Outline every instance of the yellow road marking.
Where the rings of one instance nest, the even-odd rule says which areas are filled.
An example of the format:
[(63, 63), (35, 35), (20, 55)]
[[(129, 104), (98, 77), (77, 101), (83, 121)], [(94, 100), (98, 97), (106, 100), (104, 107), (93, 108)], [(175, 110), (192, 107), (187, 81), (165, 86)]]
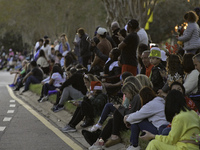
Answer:
[(11, 88), (8, 87), (8, 85), (6, 86), (11, 97), (24, 107), (38, 119), (47, 127), (51, 130), (61, 139), (68, 145), (75, 150), (83, 150), (82, 148), (69, 138), (59, 130), (56, 128), (42, 116), (34, 110), (28, 105), (20, 99), (16, 97), (11, 89)]

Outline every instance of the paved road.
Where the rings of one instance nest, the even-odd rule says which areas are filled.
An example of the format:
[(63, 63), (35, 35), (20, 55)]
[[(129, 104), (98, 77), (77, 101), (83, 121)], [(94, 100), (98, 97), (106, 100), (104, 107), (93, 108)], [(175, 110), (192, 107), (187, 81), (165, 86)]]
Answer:
[[(71, 146), (74, 148), (72, 148), (66, 144), (66, 142), (61, 139), (58, 131), (58, 136), (52, 130), (57, 129), (47, 121), (42, 123), (40, 119), (44, 119), (38, 113), (34, 114), (34, 110), (32, 110), (29, 106), (18, 99), (10, 95), (6, 86), (7, 84), (12, 82), (14, 76), (9, 75), (8, 72), (0, 72), (0, 150), (47, 150), (45, 149), (52, 150), (67, 150), (78, 149), (81, 147), (76, 147), (76, 145)], [(67, 140), (67, 136), (63, 138)]]

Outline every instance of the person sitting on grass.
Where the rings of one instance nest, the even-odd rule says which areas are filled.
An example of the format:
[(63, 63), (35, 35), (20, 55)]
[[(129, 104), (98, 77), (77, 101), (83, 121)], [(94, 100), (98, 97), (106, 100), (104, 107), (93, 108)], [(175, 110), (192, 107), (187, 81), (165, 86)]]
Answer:
[(80, 126), (83, 127), (87, 127), (94, 124), (94, 118), (97, 116), (99, 116), (103, 108), (107, 101), (107, 95), (102, 92), (103, 88), (103, 87), (100, 81), (91, 81), (91, 93), (84, 97), (83, 100), (84, 101), (77, 101), (73, 102), (73, 105), (77, 106), (72, 118), (67, 125), (63, 128), (62, 129), (63, 132), (75, 132), (76, 130), (76, 125), (81, 122), (81, 121), (85, 116), (85, 120), (87, 120)]
[(43, 80), (41, 83), (43, 85), (42, 88), (41, 95), (39, 99), (38, 98), (38, 102), (42, 102), (48, 100), (49, 94), (48, 96), (48, 91), (51, 90), (55, 90), (55, 89), (60, 87), (65, 80), (65, 77), (62, 70), (61, 66), (56, 64), (57, 65), (54, 65), (50, 76)]
[(39, 53), (39, 56), (36, 62), (37, 62), (37, 64), (43, 71), (45, 75), (49, 75), (50, 67), (49, 68), (49, 63), (45, 55), (45, 54), (44, 50), (41, 49)]
[(155, 135), (155, 133), (151, 133), (143, 129), (142, 129), (145, 134), (144, 136), (140, 136), (141, 139), (146, 140), (152, 140), (148, 145), (146, 149), (147, 150), (195, 150), (199, 150), (199, 146), (197, 142), (194, 142), (196, 141), (192, 139), (194, 133), (196, 134), (200, 134), (200, 121), (199, 117), (196, 112), (195, 112), (189, 108), (188, 107), (186, 103), (185, 99), (183, 95), (180, 91), (175, 90), (171, 90), (168, 94), (166, 98), (165, 110), (165, 114), (167, 121), (172, 122), (171, 124), (172, 126), (171, 131), (170, 131), (168, 136), (162, 135)]
[(83, 75), (83, 73), (79, 73), (76, 69), (77, 68), (72, 67), (68, 67), (67, 72), (67, 78), (65, 82), (63, 83), (61, 87), (55, 89), (58, 91), (57, 94), (56, 102), (53, 107), (52, 110), (53, 112), (57, 112), (64, 109), (64, 104), (67, 100), (74, 99), (78, 99), (82, 97), (86, 94), (87, 90), (84, 84)]
[(26, 74), (27, 67), (28, 61), (27, 60), (23, 60), (22, 64), (22, 68), (16, 71), (10, 71), (10, 74), (15, 74), (14, 80), (12, 84), (8, 85), (11, 87), (15, 87), (15, 86), (19, 80), (25, 76)]
[(144, 130), (148, 130), (150, 132), (154, 134), (158, 134), (159, 128), (163, 125), (168, 123), (165, 118), (164, 109), (165, 105), (165, 101), (164, 99), (160, 97), (156, 97), (156, 95), (154, 91), (149, 87), (144, 87), (140, 90), (139, 94), (141, 99), (141, 102), (142, 106), (140, 110), (125, 116), (124, 119), (124, 123), (128, 126), (126, 127), (131, 127), (131, 135), (130, 139), (131, 145), (126, 149), (129, 150), (140, 150), (140, 146), (138, 144), (139, 137), (140, 131)]
[(37, 65), (36, 61), (31, 61), (30, 63), (31, 67), (31, 71), (24, 77), (22, 82), (26, 84), (25, 85), (24, 89), (21, 93), (25, 92), (29, 90), (29, 85), (32, 84), (36, 84), (41, 83), (41, 82), (43, 79), (43, 72)]

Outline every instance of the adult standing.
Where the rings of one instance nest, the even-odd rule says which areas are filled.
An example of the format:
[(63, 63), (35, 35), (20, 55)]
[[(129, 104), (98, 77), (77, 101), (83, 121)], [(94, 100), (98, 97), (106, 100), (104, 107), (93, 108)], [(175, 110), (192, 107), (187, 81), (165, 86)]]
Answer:
[(193, 11), (188, 11), (190, 12), (187, 12), (184, 16), (185, 21), (188, 23), (187, 29), (184, 31), (182, 36), (178, 37), (178, 40), (184, 42), (184, 45), (183, 50), (185, 50), (185, 53), (191, 53), (195, 54), (196, 52), (200, 47), (200, 39), (199, 34), (200, 36), (199, 27), (197, 23), (198, 19), (198, 18), (197, 14)]
[[(97, 44), (97, 48), (105, 55), (109, 56), (110, 50), (111, 52), (112, 47), (111, 43), (106, 39), (107, 30), (104, 28), (100, 27), (99, 29), (98, 27), (97, 34), (97, 38), (101, 41)], [(91, 65), (91, 67), (95, 73), (98, 72), (97, 74), (99, 74), (99, 72), (103, 71), (103, 68), (105, 64), (105, 61), (100, 58), (95, 54), (94, 60), (93, 61)]]
[(113, 33), (112, 38), (118, 47), (119, 43), (120, 45), (120, 40), (118, 38), (118, 32), (120, 31), (120, 27), (118, 22), (116, 21), (115, 21), (111, 23), (111, 27), (112, 33)]
[(81, 40), (80, 41), (80, 55), (82, 58), (82, 63), (85, 68), (87, 68), (88, 62), (90, 58), (91, 55), (89, 46), (89, 42), (86, 40), (87, 36), (84, 29), (83, 28), (79, 28), (78, 31), (79, 36)]
[(59, 49), (60, 53), (64, 55), (64, 57), (67, 53), (68, 52), (71, 50), (70, 47), (70, 45), (69, 45), (67, 37), (65, 33), (61, 34), (60, 38), (61, 40), (61, 44), (60, 42)]
[(121, 51), (121, 61), (120, 59), (122, 66), (122, 73), (127, 71), (132, 73), (135, 76), (137, 73), (137, 64), (138, 66), (137, 60), (136, 53), (139, 42), (139, 38), (136, 32), (137, 28), (138, 30), (139, 25), (138, 21), (134, 19), (133, 19), (129, 21), (128, 20), (127, 26), (127, 30), (129, 34), (125, 37), (125, 38), (118, 46)]

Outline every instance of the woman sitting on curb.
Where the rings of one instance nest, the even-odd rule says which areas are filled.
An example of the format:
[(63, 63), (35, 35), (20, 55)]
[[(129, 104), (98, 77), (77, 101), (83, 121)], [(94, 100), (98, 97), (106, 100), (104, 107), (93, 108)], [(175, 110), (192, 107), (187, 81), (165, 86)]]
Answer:
[(172, 126), (171, 131), (170, 131), (168, 136), (158, 135), (153, 134), (147, 131), (142, 131), (145, 132), (145, 135), (140, 137), (141, 139), (148, 140), (153, 140), (147, 145), (147, 150), (184, 150), (182, 149), (189, 150), (199, 150), (199, 148), (198, 143), (191, 139), (192, 136), (193, 138), (193, 134), (199, 134), (200, 132), (200, 121), (199, 117), (196, 112), (195, 112), (189, 108), (188, 107), (186, 103), (185, 99), (182, 93), (176, 90), (171, 90), (168, 94), (166, 98), (165, 111), (165, 113), (167, 121), (172, 122)]
[(147, 130), (152, 133), (157, 134), (158, 134), (159, 129), (163, 124), (167, 124), (168, 123), (165, 118), (164, 109), (165, 105), (165, 101), (164, 99), (160, 97), (156, 97), (156, 95), (154, 91), (149, 87), (145, 87), (140, 90), (139, 94), (141, 98), (141, 102), (142, 106), (140, 110), (125, 116), (124, 119), (124, 123), (126, 123), (128, 128), (129, 127), (131, 126), (131, 135), (130, 139), (131, 145), (126, 149), (129, 150), (140, 150), (140, 145), (139, 147), (138, 142), (140, 131), (145, 130)]
[(42, 102), (48, 100), (49, 94), (48, 96), (48, 91), (51, 90), (55, 90), (55, 89), (60, 87), (65, 80), (65, 79), (61, 66), (57, 65), (54, 65), (50, 76), (49, 77), (45, 79), (41, 82), (43, 86), (42, 87), (41, 95), (39, 99), (38, 98), (38, 102)]

